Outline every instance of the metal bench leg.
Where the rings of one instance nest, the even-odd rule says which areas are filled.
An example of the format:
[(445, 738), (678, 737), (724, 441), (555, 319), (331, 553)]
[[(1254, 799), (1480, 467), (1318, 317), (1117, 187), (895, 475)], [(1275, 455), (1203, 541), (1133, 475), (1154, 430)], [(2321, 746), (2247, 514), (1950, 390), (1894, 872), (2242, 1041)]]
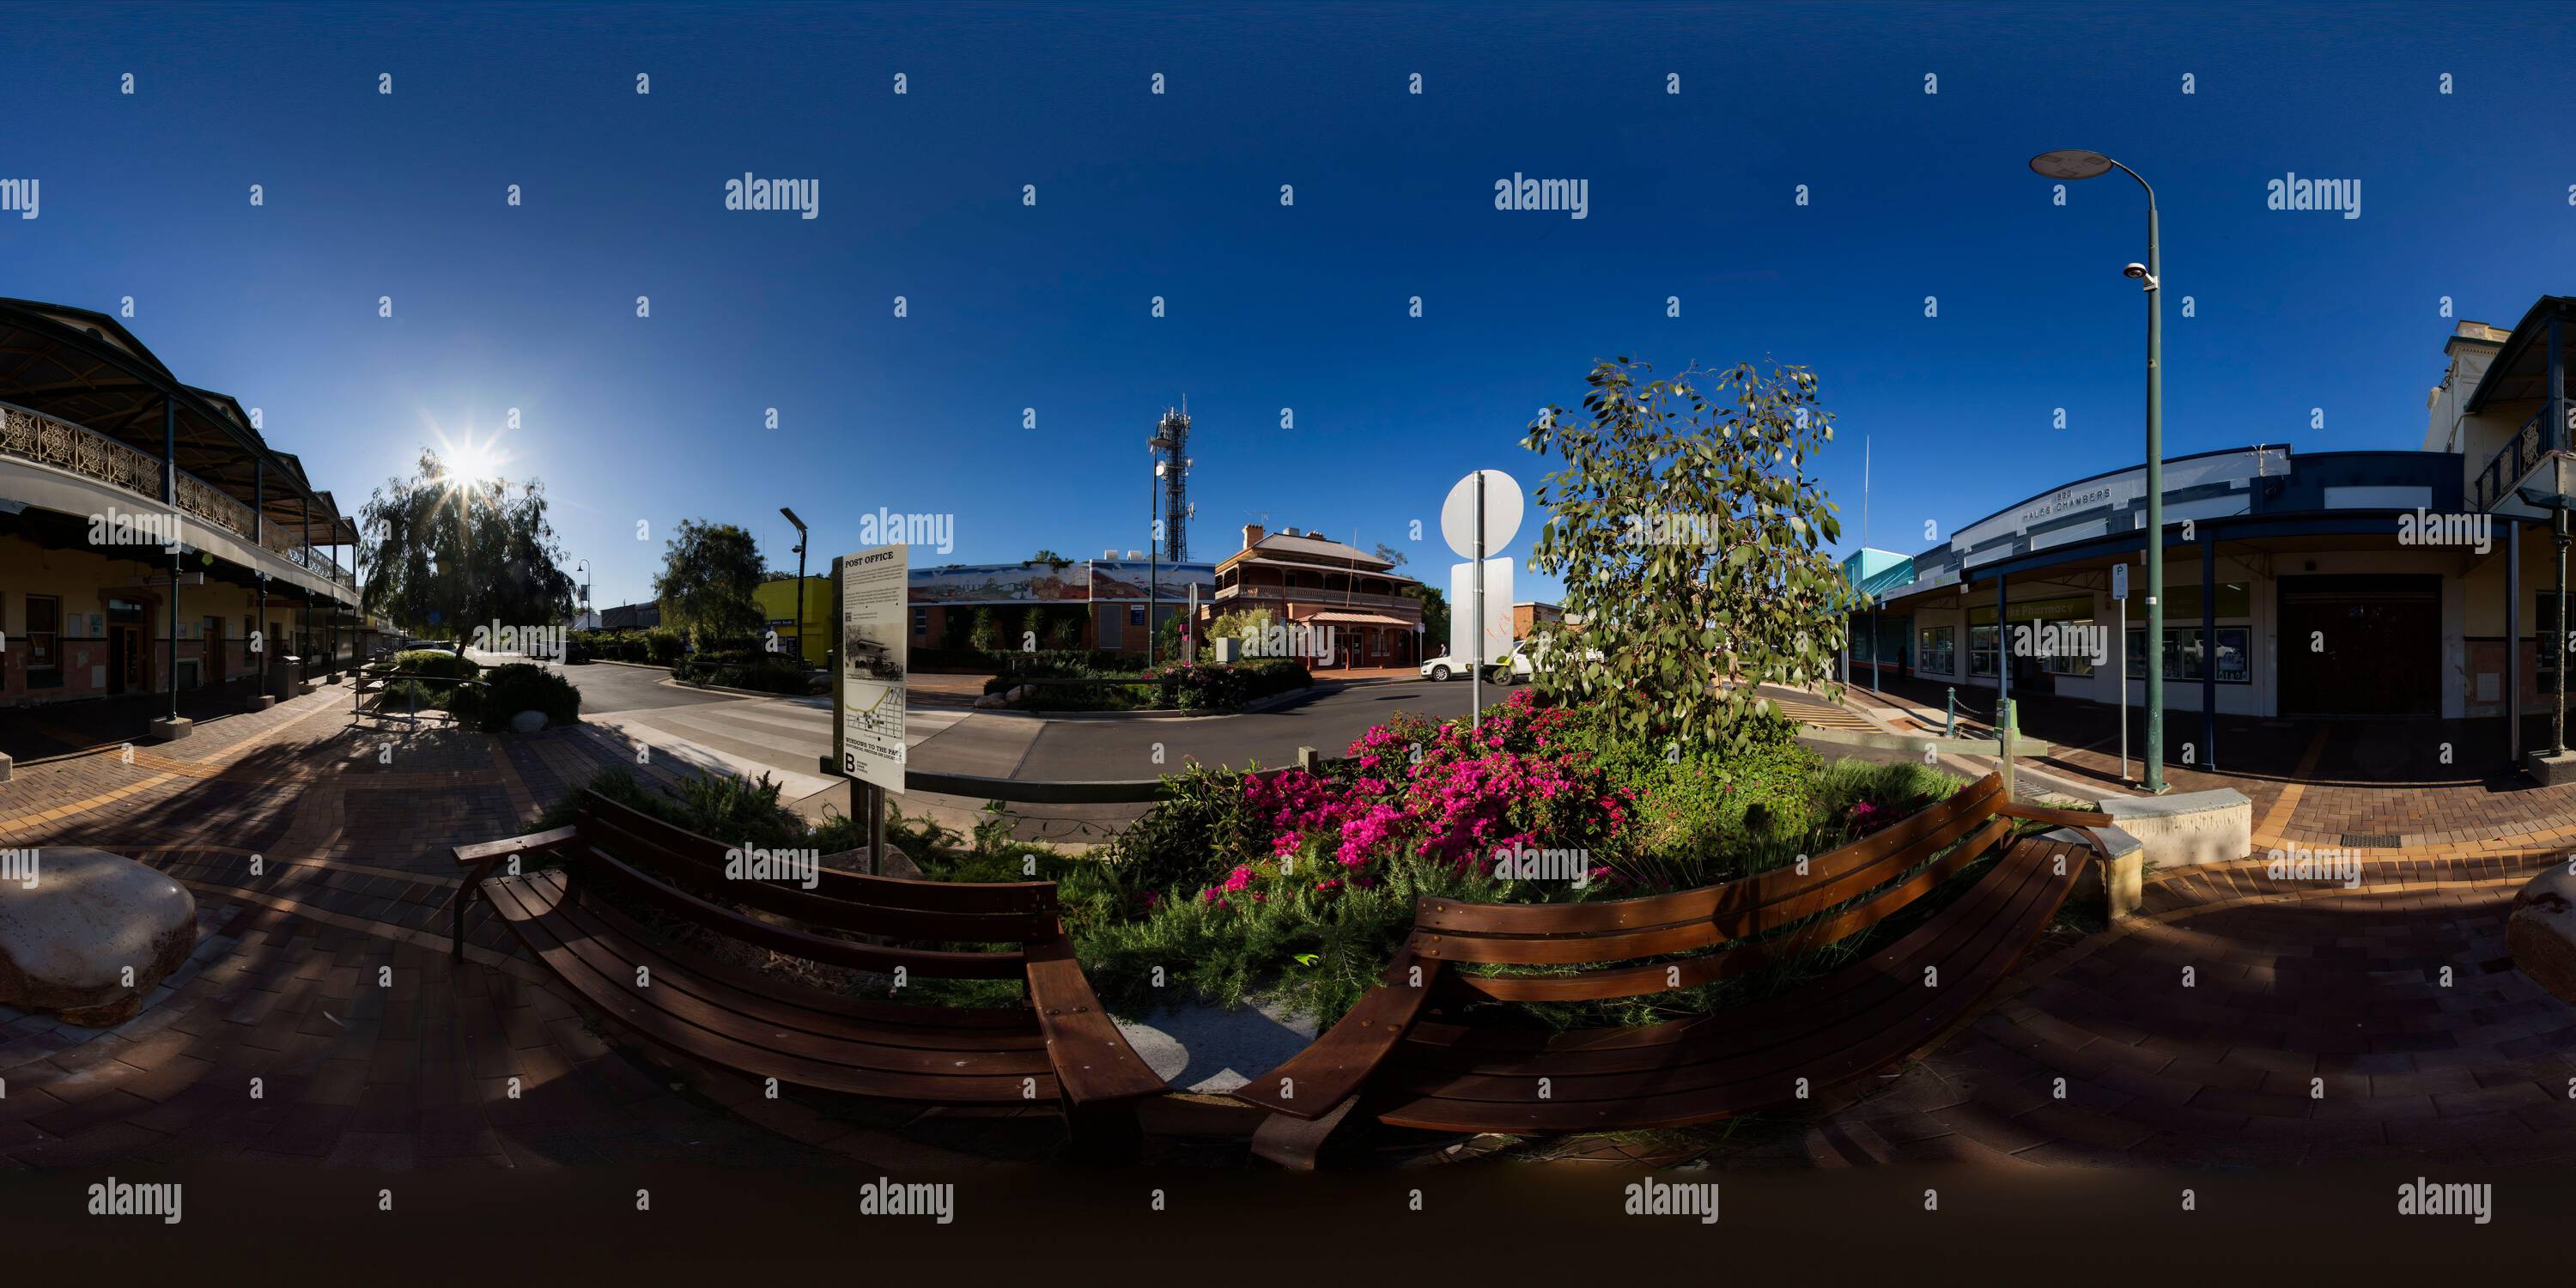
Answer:
[(1251, 1150), (1256, 1156), (1291, 1170), (1310, 1171), (1316, 1168), (1318, 1155), (1331, 1135), (1343, 1124), (1358, 1102), (1358, 1095), (1346, 1098), (1321, 1117), (1309, 1121), (1284, 1114), (1272, 1114), (1255, 1130)]
[(482, 882), (489, 876), (495, 865), (488, 861), (470, 870), (458, 891), (453, 904), (453, 917), (451, 939), (451, 961), (464, 961), (465, 921), (469, 906), (480, 890)]

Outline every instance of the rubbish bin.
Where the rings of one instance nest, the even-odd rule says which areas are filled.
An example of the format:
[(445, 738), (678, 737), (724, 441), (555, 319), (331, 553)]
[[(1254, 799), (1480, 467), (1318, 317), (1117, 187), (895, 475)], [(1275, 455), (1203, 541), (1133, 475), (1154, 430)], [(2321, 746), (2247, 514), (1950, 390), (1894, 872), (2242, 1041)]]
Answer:
[(266, 682), (266, 693), (280, 702), (296, 696), (303, 660), (299, 655), (272, 654)]

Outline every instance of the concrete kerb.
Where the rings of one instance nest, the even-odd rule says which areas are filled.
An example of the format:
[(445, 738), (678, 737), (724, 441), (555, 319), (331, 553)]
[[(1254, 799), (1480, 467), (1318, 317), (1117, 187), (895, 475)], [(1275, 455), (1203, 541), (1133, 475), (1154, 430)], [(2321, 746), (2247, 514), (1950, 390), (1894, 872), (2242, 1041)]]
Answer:
[(1193, 720), (1262, 713), (1287, 707), (1326, 694), (1328, 683), (1337, 692), (1346, 682), (1317, 681), (1313, 686), (1272, 695), (1229, 711), (1200, 711), (1154, 710), (1095, 712), (1069, 711), (1027, 711), (1004, 708), (970, 708), (979, 716), (1048, 720)]

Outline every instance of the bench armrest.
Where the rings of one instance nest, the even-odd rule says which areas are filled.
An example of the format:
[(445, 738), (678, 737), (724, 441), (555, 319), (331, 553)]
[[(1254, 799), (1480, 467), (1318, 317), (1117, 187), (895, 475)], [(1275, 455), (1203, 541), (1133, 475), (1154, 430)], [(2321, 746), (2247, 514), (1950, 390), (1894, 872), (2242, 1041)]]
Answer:
[(2091, 812), (2060, 810), (2008, 801), (1997, 802), (1995, 813), (2002, 816), (2052, 824), (2075, 830), (2082, 840), (2096, 855), (2107, 859), (2109, 850), (2093, 829), (2109, 824), (2108, 815)]
[(484, 879), (503, 861), (516, 856), (553, 850), (571, 843), (579, 836), (577, 827), (567, 826), (501, 840), (453, 847), (452, 854), (457, 864), (468, 869), (452, 903), (451, 958), (460, 962), (464, 958), (466, 914)]
[[(1292, 1058), (1230, 1094), (1237, 1100), (1292, 1117), (1310, 1120), (1321, 1118), (1357, 1092), (1425, 1008), (1445, 963), (1418, 956), (1410, 937), (1396, 952), (1380, 984), (1329, 1030)], [(1419, 987), (1412, 981), (1415, 968), (1421, 971)], [(1293, 1094), (1283, 1094), (1283, 1083)]]
[(1076, 1105), (1162, 1094), (1169, 1086), (1137, 1055), (1097, 999), (1061, 931), (1055, 940), (1027, 945), (1025, 970), (1032, 1008), (1046, 1041), (1049, 1059), (1067, 1102)]
[(573, 841), (579, 832), (576, 826), (566, 826), (540, 832), (494, 841), (453, 847), (454, 861), (461, 866), (476, 866), (518, 855), (551, 851)]

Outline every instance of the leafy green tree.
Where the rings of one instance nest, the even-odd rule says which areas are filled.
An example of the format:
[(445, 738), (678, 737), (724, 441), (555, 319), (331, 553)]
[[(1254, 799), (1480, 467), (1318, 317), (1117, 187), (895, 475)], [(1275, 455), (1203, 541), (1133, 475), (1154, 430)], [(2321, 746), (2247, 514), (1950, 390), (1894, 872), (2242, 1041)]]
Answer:
[(1542, 481), (1537, 500), (1548, 511), (1530, 566), (1563, 578), (1566, 612), (1581, 625), (1548, 624), (1541, 630), (1557, 660), (1537, 673), (1538, 683), (1557, 696), (1605, 704), (1617, 730), (1642, 742), (1739, 750), (1754, 738), (1759, 683), (1831, 684), (1850, 592), (1824, 546), (1840, 536), (1834, 507), (1804, 467), (1832, 436), (1832, 417), (1818, 405), (1816, 377), (1804, 367), (1687, 369), (1669, 380), (1652, 379), (1650, 365), (1622, 358), (1597, 364), (1588, 378), (1589, 424), (1552, 405), (1531, 425), (1524, 446), (1564, 463)]
[(1001, 644), (999, 623), (991, 606), (979, 606), (974, 610), (969, 637), (972, 648), (988, 652), (997, 650)]
[(413, 479), (390, 478), (362, 508), (361, 601), (366, 613), (384, 615), (409, 632), (452, 630), (459, 653), (470, 641), (474, 626), (495, 622), (519, 628), (547, 625), (571, 615), (575, 581), (558, 566), (562, 553), (549, 522), (542, 483), (472, 482), (456, 477), (431, 450), (424, 449)]
[(751, 533), (737, 525), (684, 520), (666, 545), (665, 567), (653, 580), (665, 627), (691, 629), (702, 649), (728, 647), (759, 634), (765, 620), (756, 603), (755, 592), (764, 579), (763, 564)]
[(1041, 549), (1030, 559), (1023, 561), (1023, 566), (1040, 563), (1048, 564), (1052, 570), (1060, 572), (1074, 561), (1057, 553), (1050, 549)]

